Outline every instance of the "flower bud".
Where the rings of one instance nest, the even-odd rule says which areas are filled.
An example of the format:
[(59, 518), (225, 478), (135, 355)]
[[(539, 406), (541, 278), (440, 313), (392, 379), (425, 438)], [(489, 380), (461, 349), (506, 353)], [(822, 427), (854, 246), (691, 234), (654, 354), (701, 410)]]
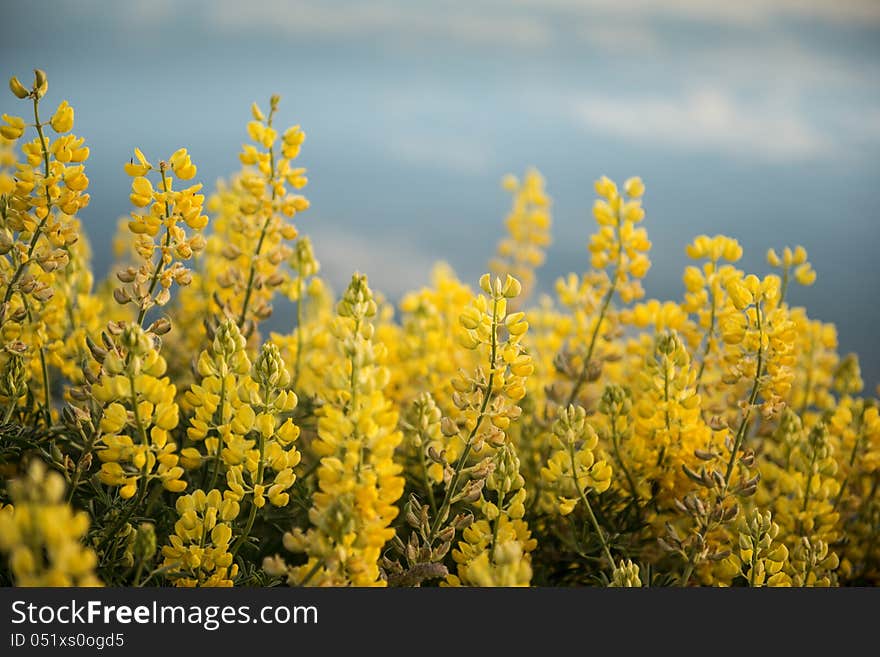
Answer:
[(35, 77), (34, 88), (38, 99), (42, 97), (48, 92), (48, 81), (45, 72), (40, 69), (34, 69)]
[(9, 86), (11, 90), (19, 99), (23, 99), (27, 98), (30, 93), (14, 75), (9, 81)]

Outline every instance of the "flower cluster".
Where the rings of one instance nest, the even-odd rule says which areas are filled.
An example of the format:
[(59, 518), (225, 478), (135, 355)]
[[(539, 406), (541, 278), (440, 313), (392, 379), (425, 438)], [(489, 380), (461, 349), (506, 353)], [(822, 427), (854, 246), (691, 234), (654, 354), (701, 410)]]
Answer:
[(448, 582), (453, 585), (486, 586), (529, 586), (532, 574), (530, 553), (537, 547), (537, 541), (532, 537), (527, 524), (524, 520), (526, 495), (525, 482), (520, 472), (520, 463), (514, 447), (509, 443), (504, 443), (495, 453), (490, 474), (486, 478), (482, 495), (476, 504), (483, 517), (464, 529), (462, 538), (452, 556), (457, 565), (457, 575), (449, 575)]
[[(698, 235), (688, 245), (681, 295), (646, 299), (643, 281), (651, 265), (641, 179), (596, 181), (595, 226), (583, 270), (564, 275), (527, 307), (551, 241), (550, 200), (537, 170), (503, 180), (513, 199), (490, 271), (474, 287), (439, 262), (427, 283), (395, 300), (374, 292), (358, 272), (339, 296), (321, 276), (315, 246), (292, 222), (307, 207), (305, 171), (296, 164), (305, 133), (297, 126), (277, 132), (278, 97), (271, 97), (268, 113), (253, 105), (239, 172), (209, 192), (193, 182), (197, 170), (185, 147), (154, 164), (138, 148), (126, 166), (134, 211), (121, 222), (113, 280), (96, 280), (86, 233), (93, 228), (78, 214), (89, 203), (86, 142), (73, 134), (74, 109), (65, 101), (46, 119), (47, 77), (38, 69), (29, 88), (13, 77), (10, 91), (29, 105), (28, 117), (3, 113), (0, 129), (0, 583), (25, 585), (326, 586), (843, 586), (880, 584), (880, 402), (866, 387), (856, 354), (840, 354), (836, 326), (813, 317), (797, 300), (818, 276), (803, 246), (770, 250), (758, 271), (745, 271), (742, 242), (729, 235)], [(267, 321), (279, 294), (287, 298), (270, 325)]]
[(95, 575), (94, 571), (97, 561), (94, 551), (81, 545), (81, 540), (88, 530), (90, 519), (86, 511), (76, 511), (64, 500), (66, 489), (63, 478), (59, 473), (47, 470), (42, 461), (34, 460), (24, 475), (8, 483), (12, 505), (0, 508), (0, 552), (8, 554), (10, 570), (15, 584), (21, 586), (55, 587), (76, 586), (100, 586), (101, 582)]
[(774, 587), (791, 586), (791, 580), (783, 570), (789, 556), (787, 548), (777, 540), (780, 527), (772, 520), (770, 511), (762, 513), (756, 510), (743, 519), (734, 552), (724, 561), (723, 567), (730, 570), (730, 576), (741, 576), (753, 587), (767, 586)]
[(244, 144), (238, 157), (245, 168), (229, 185), (222, 186), (210, 201), (210, 209), (218, 215), (216, 231), (209, 249), (221, 257), (217, 269), (204, 274), (216, 276), (217, 299), (223, 309), (238, 318), (239, 325), (266, 319), (272, 312), (271, 301), (275, 291), (289, 283), (289, 276), (283, 267), (293, 254), (288, 242), (297, 238), (298, 232), (290, 219), (310, 206), (306, 198), (289, 190), (301, 190), (307, 183), (306, 170), (294, 165), (306, 136), (299, 125), (292, 126), (279, 135), (273, 124), (280, 101), (279, 96), (272, 96), (268, 115), (254, 103), (251, 109), (252, 119), (247, 125), (247, 131), (252, 143)]
[(188, 484), (182, 478), (184, 471), (178, 463), (177, 445), (170, 434), (179, 424), (179, 409), (176, 399), (176, 387), (165, 374), (166, 364), (159, 352), (156, 338), (133, 323), (116, 327), (115, 335), (104, 333), (104, 348), (92, 345), (92, 353), (101, 364), (100, 378), (90, 387), (94, 400), (104, 408), (99, 427), (100, 437), (97, 454), (102, 463), (99, 476), (103, 483), (119, 487), (120, 494), (125, 500), (134, 497), (140, 484), (140, 496), (145, 495), (151, 481), (158, 480), (167, 491), (182, 492)]
[[(70, 133), (74, 124), (74, 111), (67, 101), (62, 101), (48, 122), (41, 117), (41, 104), (48, 90), (48, 79), (43, 71), (35, 70), (33, 87), (29, 90), (14, 76), (9, 82), (14, 96), (32, 103), (33, 124), (28, 124), (23, 117), (3, 113), (0, 128), (0, 282), (4, 290), (0, 304), (0, 337), (3, 347), (0, 357), (0, 367), (18, 367), (9, 361), (21, 356), (28, 367), (27, 379), (32, 379), (31, 386), (43, 401), (46, 414), (52, 410), (51, 365), (60, 366), (64, 361), (64, 342), (66, 335), (77, 329), (66, 312), (67, 297), (54, 294), (61, 285), (80, 231), (75, 215), (89, 204), (89, 180), (85, 173), (85, 164), (90, 152), (83, 139)], [(32, 125), (35, 134), (29, 141), (25, 136)]]
[(507, 235), (498, 243), (497, 256), (490, 264), (493, 272), (499, 275), (512, 275), (520, 281), (523, 290), (518, 303), (525, 301), (535, 286), (536, 279), (535, 270), (544, 264), (546, 248), (551, 244), (550, 229), (551, 225), (550, 208), (550, 200), (544, 189), (544, 179), (536, 169), (529, 169), (521, 182), (513, 175), (506, 176), (503, 181), (503, 186), (514, 195), (511, 209), (505, 220)]
[(233, 535), (230, 523), (237, 516), (238, 506), (222, 499), (219, 491), (213, 490), (207, 493), (200, 489), (190, 494), (178, 497), (175, 507), (180, 517), (174, 525), (174, 532), (170, 537), (171, 544), (162, 548), (163, 566), (177, 586), (231, 587), (239, 568), (233, 561), (230, 545)]
[(365, 276), (355, 273), (337, 308), (337, 317), (330, 327), (342, 356), (326, 374), (326, 404), (319, 411), (317, 438), (311, 447), (321, 460), (317, 472), (318, 486), (309, 515), (312, 526), (306, 533), (297, 528), (285, 536), (285, 546), (294, 551), (306, 552), (307, 563), (290, 571), (288, 577), (292, 583), (367, 586), (384, 585), (379, 566), (380, 555), (385, 544), (395, 536), (391, 523), (399, 511), (394, 504), (403, 492), (403, 479), (400, 475), (401, 467), (394, 462), (394, 452), (403, 437), (397, 426), (397, 414), (382, 392), (388, 380), (388, 371), (382, 364), (384, 347), (373, 342), (374, 327), (371, 321), (376, 316), (377, 306)]
[[(203, 185), (198, 184), (179, 190), (173, 190), (174, 179), (189, 180), (195, 177), (197, 170), (185, 148), (176, 150), (168, 160), (161, 160), (155, 168), (137, 147), (134, 152), (137, 161), (125, 165), (125, 172), (132, 177), (130, 202), (142, 211), (132, 211), (128, 228), (135, 237), (134, 248), (138, 262), (118, 271), (116, 275), (122, 285), (114, 290), (114, 298), (122, 305), (132, 303), (137, 310), (138, 325), (142, 323), (148, 311), (155, 306), (164, 306), (171, 300), (171, 285), (187, 286), (192, 282), (192, 272), (182, 264), (205, 249), (205, 240), (201, 233), (208, 223), (208, 217), (203, 213), (204, 195), (199, 193)], [(155, 187), (147, 175), (155, 170), (158, 174)], [(193, 231), (189, 236), (185, 227)]]

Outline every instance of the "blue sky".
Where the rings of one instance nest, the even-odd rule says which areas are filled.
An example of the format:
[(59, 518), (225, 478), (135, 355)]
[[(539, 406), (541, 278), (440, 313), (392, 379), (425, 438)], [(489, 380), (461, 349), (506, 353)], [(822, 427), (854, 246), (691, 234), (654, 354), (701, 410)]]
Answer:
[[(742, 266), (762, 273), (766, 247), (800, 243), (808, 249), (820, 279), (812, 289), (795, 291), (793, 302), (806, 304), (812, 316), (838, 323), (842, 351), (858, 351), (868, 384), (880, 382), (880, 355), (873, 340), (880, 314), (874, 297), (880, 277), (877, 259), (880, 170), (880, 3), (873, 0), (740, 0), (736, 3), (690, 0), (517, 0), (332, 2), (264, 0), (167, 1), (30, 0), (10, 7), (0, 53), (8, 73), (24, 78), (35, 65), (49, 72), (51, 102), (68, 98), (77, 110), (77, 130), (89, 143), (92, 204), (83, 214), (101, 272), (107, 270), (110, 238), (117, 218), (127, 212), (128, 181), (121, 168), (138, 144), (151, 158), (164, 156), (187, 145), (206, 185), (234, 171), (251, 101), (281, 94), (280, 124), (301, 123), (309, 134), (300, 159), (309, 168), (311, 209), (299, 220), (300, 229), (312, 236), (328, 277), (339, 287), (357, 267), (391, 297), (426, 282), (433, 261), (446, 258), (467, 280), (477, 278), (494, 248), (509, 199), (499, 186), (500, 176), (536, 165), (545, 174), (554, 204), (554, 244), (539, 280), (546, 291), (560, 273), (586, 268), (593, 180), (603, 174), (620, 179), (638, 173), (647, 183), (647, 228), (654, 245), (648, 293), (679, 299), (685, 245), (695, 234), (723, 232), (739, 239), (747, 250)], [(10, 94), (0, 105), (3, 111), (18, 111)]]

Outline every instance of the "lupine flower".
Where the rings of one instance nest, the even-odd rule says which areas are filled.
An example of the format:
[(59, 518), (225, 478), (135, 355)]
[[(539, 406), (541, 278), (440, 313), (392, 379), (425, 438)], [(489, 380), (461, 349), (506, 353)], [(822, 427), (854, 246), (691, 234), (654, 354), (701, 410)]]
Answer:
[(8, 554), (10, 570), (16, 585), (46, 587), (89, 586), (101, 586), (101, 581), (93, 574), (97, 559), (94, 551), (81, 544), (91, 522), (86, 511), (75, 511), (64, 499), (66, 488), (63, 478), (59, 473), (47, 470), (42, 461), (34, 460), (25, 475), (9, 483), (9, 494), (14, 504), (0, 508), (0, 552)]

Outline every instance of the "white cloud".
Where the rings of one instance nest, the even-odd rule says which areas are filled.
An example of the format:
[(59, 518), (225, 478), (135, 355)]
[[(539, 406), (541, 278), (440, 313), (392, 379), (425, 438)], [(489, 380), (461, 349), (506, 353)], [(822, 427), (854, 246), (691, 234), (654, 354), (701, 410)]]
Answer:
[(594, 15), (601, 12), (608, 18), (623, 17), (638, 18), (660, 17), (725, 24), (754, 25), (765, 24), (775, 20), (800, 19), (814, 20), (826, 23), (851, 24), (880, 24), (880, 3), (875, 0), (737, 0), (733, 1), (715, 0), (627, 0), (623, 3), (619, 0), (501, 0), (505, 4), (510, 4), (524, 8), (543, 10), (551, 8), (574, 15)]
[(657, 52), (661, 45), (662, 40), (656, 30), (641, 22), (635, 21), (619, 22), (610, 24), (588, 21), (577, 30), (577, 35), (587, 43), (601, 51), (616, 55), (636, 55), (640, 56)]
[(529, 47), (546, 45), (553, 35), (542, 21), (527, 16), (489, 10), (485, 5), (447, 4), (430, 5), (406, 2), (357, 2), (325, 3), (305, 0), (216, 0), (210, 6), (205, 18), (219, 27), (234, 30), (246, 28), (267, 29), (295, 35), (354, 36), (391, 34), (397, 40), (440, 39), (483, 44), (505, 44)]
[(409, 135), (402, 138), (392, 138), (388, 145), (391, 155), (402, 162), (428, 168), (471, 174), (484, 173), (491, 168), (494, 160), (492, 150), (488, 145), (473, 139), (465, 139), (452, 136)]
[(657, 96), (635, 97), (594, 95), (580, 98), (573, 105), (574, 118), (590, 131), (609, 134), (631, 141), (653, 142), (680, 149), (717, 151), (775, 161), (809, 159), (828, 152), (831, 148), (826, 138), (787, 105), (775, 99), (746, 103), (721, 90), (704, 88), (677, 97)]
[(839, 55), (809, 48), (797, 40), (773, 34), (766, 42), (757, 43), (741, 42), (722, 43), (705, 49), (691, 57), (694, 71), (725, 79), (727, 84), (734, 82), (744, 85), (757, 84), (780, 91), (784, 89), (807, 90), (828, 85), (858, 85), (868, 83), (880, 72), (875, 64), (870, 63), (866, 66), (861, 62), (843, 59)]
[(356, 270), (367, 275), (373, 290), (384, 294), (387, 298), (394, 299), (406, 292), (430, 283), (430, 275), (434, 262), (433, 258), (405, 239), (395, 237), (388, 231), (370, 236), (332, 226), (323, 221), (308, 232), (315, 246), (316, 256), (321, 264), (321, 272), (338, 294), (347, 286)]

